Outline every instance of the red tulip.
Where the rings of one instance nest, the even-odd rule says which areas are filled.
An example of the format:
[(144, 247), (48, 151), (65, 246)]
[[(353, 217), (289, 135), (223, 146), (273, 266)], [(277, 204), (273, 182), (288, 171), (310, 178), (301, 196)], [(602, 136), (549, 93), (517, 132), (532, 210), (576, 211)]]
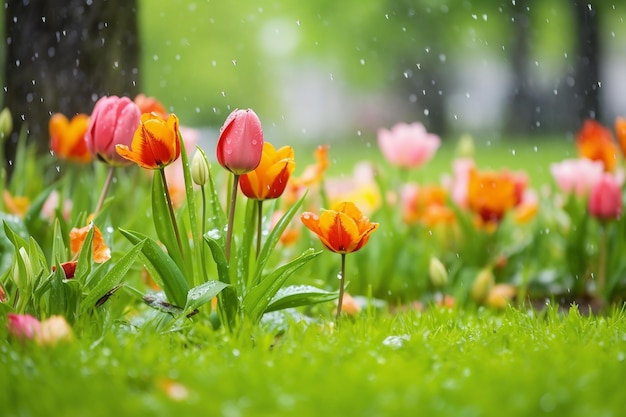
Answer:
[(602, 220), (609, 220), (619, 218), (622, 210), (622, 196), (620, 184), (616, 178), (612, 175), (607, 173), (602, 176), (591, 188), (588, 208), (591, 215)]
[(221, 129), (217, 147), (217, 159), (221, 166), (236, 175), (240, 175), (254, 170), (260, 163), (262, 154), (264, 141), (261, 123), (257, 115), (251, 109), (243, 110), (236, 109), (229, 115)]
[(99, 99), (92, 112), (88, 129), (85, 135), (87, 146), (92, 155), (96, 156), (101, 160), (111, 165), (126, 165), (132, 162), (124, 158), (117, 153), (115, 148), (117, 144), (125, 145), (130, 147), (134, 134), (140, 123), (141, 114), (137, 105), (128, 97), (106, 96)]

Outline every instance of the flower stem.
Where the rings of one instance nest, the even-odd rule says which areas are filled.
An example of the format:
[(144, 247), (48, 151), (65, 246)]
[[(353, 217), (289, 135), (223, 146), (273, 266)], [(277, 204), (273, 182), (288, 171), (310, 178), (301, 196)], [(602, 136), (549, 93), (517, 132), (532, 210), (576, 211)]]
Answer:
[(602, 224), (600, 228), (599, 256), (599, 258), (596, 293), (603, 302), (605, 295), (604, 293), (606, 281), (607, 247), (607, 241), (608, 237), (607, 226), (606, 224)]
[(204, 281), (208, 280), (208, 274), (206, 266), (206, 248), (205, 250), (206, 245), (203, 241), (203, 237), (206, 229), (206, 202), (205, 185), (200, 186), (202, 198), (202, 216), (201, 227), (200, 240), (197, 244), (201, 245), (201, 258), (202, 256), (201, 263), (204, 277)]
[(340, 280), (339, 291), (339, 295), (337, 308), (335, 320), (336, 324), (338, 324), (342, 309), (343, 298), (344, 294), (345, 272), (345, 262), (346, 254), (341, 252), (341, 268), (339, 280)]
[(105, 200), (113, 178), (114, 170), (115, 166), (110, 166), (103, 188), (95, 209), (94, 216), (96, 216), (100, 211), (101, 210)]
[(230, 255), (233, 229), (235, 210), (237, 193), (238, 189), (239, 175), (235, 173), (233, 179), (233, 184), (231, 192), (231, 198), (229, 212), (227, 231), (225, 246), (225, 256), (228, 262), (230, 260)]
[(257, 200), (257, 220), (256, 253), (256, 257), (258, 258), (261, 248), (262, 225), (262, 213), (263, 200)]
[(181, 241), (180, 234), (177, 224), (176, 217), (174, 212), (173, 205), (169, 191), (168, 187), (164, 167), (159, 169), (161, 176), (162, 182), (167, 205), (168, 205), (169, 211), (170, 216), (176, 237), (177, 242), (181, 256), (183, 258), (183, 250)]

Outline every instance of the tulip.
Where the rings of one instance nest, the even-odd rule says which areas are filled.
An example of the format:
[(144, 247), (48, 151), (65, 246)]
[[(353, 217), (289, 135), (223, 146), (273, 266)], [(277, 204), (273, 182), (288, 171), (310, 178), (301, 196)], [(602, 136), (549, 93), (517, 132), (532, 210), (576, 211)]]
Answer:
[(89, 116), (85, 114), (77, 114), (70, 120), (64, 115), (60, 113), (56, 113), (51, 118), (49, 122), (50, 148), (59, 157), (67, 160), (82, 163), (86, 163), (91, 161), (91, 154), (87, 147), (85, 140), (85, 134), (89, 125)]
[(63, 316), (54, 315), (41, 322), (39, 332), (36, 337), (37, 342), (41, 345), (48, 346), (53, 346), (62, 341), (70, 341), (73, 337), (72, 329), (71, 328)]
[(626, 119), (622, 117), (617, 117), (615, 123), (615, 127), (616, 135), (618, 140), (618, 144), (620, 148), (623, 157), (626, 157)]
[(200, 186), (204, 186), (209, 179), (209, 166), (203, 151), (197, 150), (192, 158), (191, 167), (191, 176), (194, 183)]
[(319, 215), (309, 212), (304, 212), (301, 216), (301, 220), (305, 226), (315, 233), (326, 248), (333, 252), (341, 254), (341, 269), (339, 277), (340, 281), (338, 304), (336, 314), (336, 322), (340, 318), (344, 293), (345, 271), (345, 255), (360, 250), (368, 241), (370, 236), (378, 227), (379, 223), (373, 223), (351, 202), (341, 202), (331, 210), (325, 210)]
[(484, 223), (498, 224), (507, 212), (518, 205), (522, 201), (527, 179), (523, 174), (513, 174), (505, 171), (501, 172), (480, 172), (472, 170), (469, 177), (467, 203), (469, 208), (477, 214)]
[(567, 159), (557, 163), (550, 164), (550, 170), (555, 181), (561, 191), (567, 194), (573, 193), (578, 197), (583, 197), (587, 195), (592, 185), (598, 181), (603, 174), (604, 168), (602, 161), (595, 161), (585, 158), (579, 158), (575, 159)]
[(232, 188), (225, 247), (225, 253), (226, 259), (230, 259), (230, 252), (237, 194), (239, 180), (241, 175), (254, 170), (260, 163), (264, 145), (263, 132), (259, 118), (251, 109), (243, 110), (235, 109), (227, 118), (221, 129), (216, 151), (217, 159), (221, 166), (235, 175)]
[(259, 165), (262, 155), (264, 139), (260, 120), (253, 110), (249, 109), (245, 110), (236, 109), (229, 115), (221, 129), (217, 147), (217, 159), (221, 166), (236, 175), (240, 175), (252, 171)]
[(0, 113), (0, 142), (6, 138), (10, 135), (13, 130), (13, 122), (11, 113), (9, 108), (4, 107)]
[(436, 257), (432, 256), (429, 263), (429, 277), (432, 284), (436, 287), (442, 287), (446, 285), (448, 281), (448, 271), (440, 260)]
[(591, 215), (602, 220), (618, 219), (621, 214), (622, 208), (622, 196), (621, 187), (617, 179), (612, 174), (603, 174), (601, 178), (593, 185), (590, 192), (588, 208)]
[(240, 178), (240, 187), (243, 194), (252, 199), (259, 200), (274, 199), (280, 197), (283, 193), (289, 179), (295, 168), (294, 151), (291, 146), (285, 146), (277, 150), (268, 142), (263, 143), (263, 151), (259, 165), (252, 171), (242, 175)]
[(10, 335), (21, 341), (29, 339), (33, 339), (40, 333), (41, 324), (37, 318), (27, 314), (19, 314), (9, 313), (8, 316), (7, 327)]
[(131, 163), (116, 152), (116, 145), (120, 144), (130, 146), (136, 130), (140, 123), (141, 114), (137, 105), (129, 97), (106, 96), (99, 99), (92, 112), (88, 129), (85, 136), (87, 147), (91, 153), (102, 161), (113, 166), (125, 165)]
[(372, 223), (352, 202), (342, 202), (336, 206), (333, 210), (325, 210), (319, 215), (309, 212), (304, 212), (301, 216), (301, 220), (305, 226), (315, 233), (319, 238), (326, 248), (333, 252), (343, 254), (355, 252), (361, 249), (367, 242), (372, 232), (378, 228), (378, 223)]
[(254, 170), (244, 174), (239, 178), (239, 182), (241, 190), (246, 197), (256, 200), (257, 212), (257, 256), (260, 252), (262, 228), (262, 210), (263, 201), (269, 199), (276, 199), (282, 195), (286, 187), (291, 174), (295, 168), (294, 151), (291, 146), (285, 146), (277, 150), (268, 142), (263, 143), (263, 150), (260, 163)]
[(168, 114), (163, 104), (158, 101), (155, 97), (149, 97), (142, 93), (140, 93), (135, 97), (134, 102), (139, 108), (139, 109), (142, 114), (147, 113), (154, 113), (162, 117), (162, 118), (166, 118)]
[(617, 158), (618, 150), (616, 145), (613, 141), (613, 137), (611, 131), (594, 120), (588, 119), (584, 123), (580, 130), (576, 136), (576, 142), (580, 156), (596, 161), (602, 162), (605, 171), (610, 172), (614, 171), (617, 163)]
[(400, 123), (393, 126), (391, 130), (381, 129), (378, 132), (378, 143), (381, 150), (386, 159), (393, 165), (404, 168), (414, 168), (422, 165), (433, 157), (441, 142), (440, 138), (436, 135), (427, 132), (424, 126), (420, 123), (416, 122), (411, 124)]
[(70, 232), (70, 246), (72, 254), (77, 254), (80, 250), (92, 226), (94, 229), (92, 244), (92, 254), (95, 263), (102, 263), (108, 261), (111, 257), (111, 253), (109, 248), (106, 244), (99, 228), (92, 223), (82, 228), (73, 228)]
[(124, 158), (137, 164), (143, 168), (155, 170), (160, 169), (174, 162), (180, 155), (181, 148), (178, 127), (178, 119), (176, 115), (172, 114), (168, 116), (167, 121), (155, 114), (149, 113), (144, 113), (141, 117), (140, 124), (135, 133), (130, 148), (124, 144), (117, 144), (115, 148), (118, 154)]

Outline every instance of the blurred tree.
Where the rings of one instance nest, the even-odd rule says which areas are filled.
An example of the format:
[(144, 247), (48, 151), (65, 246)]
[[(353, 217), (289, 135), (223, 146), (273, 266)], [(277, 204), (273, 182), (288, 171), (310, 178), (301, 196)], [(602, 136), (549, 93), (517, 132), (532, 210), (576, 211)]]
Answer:
[(576, 47), (577, 53), (576, 57), (575, 76), (576, 95), (575, 110), (581, 123), (586, 118), (600, 119), (600, 88), (601, 84), (600, 75), (601, 51), (600, 36), (599, 2), (588, 0), (586, 1), (573, 1), (572, 5), (576, 26)]
[(134, 96), (138, 90), (138, 54), (137, 13), (136, 0), (67, 0), (54, 2), (47, 0), (4, 1), (4, 16), (6, 51), (4, 78), (5, 84), (5, 96), (4, 105), (10, 109), (13, 115), (15, 131), (6, 145), (7, 158), (12, 158), (20, 128), (24, 123), (29, 131), (29, 140), (36, 142), (42, 150), (48, 150), (48, 119), (53, 112), (61, 112), (69, 116), (80, 112), (88, 114), (99, 96), (113, 94)]

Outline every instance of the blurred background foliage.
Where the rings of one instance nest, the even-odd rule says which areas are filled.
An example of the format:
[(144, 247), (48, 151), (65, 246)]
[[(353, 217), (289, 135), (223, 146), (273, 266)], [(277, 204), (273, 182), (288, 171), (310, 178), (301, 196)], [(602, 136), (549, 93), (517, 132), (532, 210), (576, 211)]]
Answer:
[[(622, 75), (626, 59), (626, 6), (618, 2), (526, 1), (496, 2), (477, 0), (418, 1), (402, 0), (284, 2), (273, 0), (241, 0), (235, 5), (228, 1), (140, 0), (139, 5), (142, 91), (158, 97), (188, 125), (217, 127), (234, 107), (254, 107), (275, 142), (320, 141), (355, 138), (400, 121), (421, 121), (442, 136), (465, 132), (516, 135), (574, 132), (586, 115), (611, 122), (617, 114), (626, 114), (626, 78)], [(600, 109), (583, 108), (580, 77), (588, 77), (579, 70), (581, 45), (594, 43), (584, 32), (593, 23), (599, 47), (593, 50), (600, 72)], [(593, 13), (576, 17), (581, 8)], [(593, 16), (594, 21), (579, 21)]]

